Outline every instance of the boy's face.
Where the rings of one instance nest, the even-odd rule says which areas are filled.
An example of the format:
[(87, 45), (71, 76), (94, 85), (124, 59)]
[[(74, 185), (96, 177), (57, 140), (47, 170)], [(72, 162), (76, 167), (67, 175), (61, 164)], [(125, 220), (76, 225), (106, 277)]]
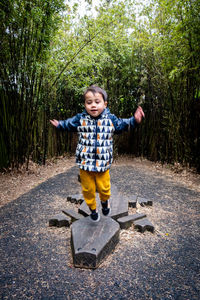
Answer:
[(107, 106), (107, 102), (104, 101), (102, 94), (98, 93), (93, 94), (90, 90), (89, 92), (86, 93), (85, 98), (85, 108), (88, 114), (92, 116), (93, 117), (98, 117), (103, 111)]

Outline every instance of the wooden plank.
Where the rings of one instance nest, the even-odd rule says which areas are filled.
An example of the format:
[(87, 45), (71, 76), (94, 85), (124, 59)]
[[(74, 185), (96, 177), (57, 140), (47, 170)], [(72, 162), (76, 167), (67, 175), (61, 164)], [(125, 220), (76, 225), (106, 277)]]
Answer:
[(137, 214), (130, 215), (117, 219), (117, 221), (120, 225), (120, 228), (123, 229), (128, 229), (131, 225), (132, 227), (133, 222), (135, 221), (146, 217), (146, 214), (142, 213), (135, 213)]
[(140, 220), (134, 221), (134, 228), (143, 233), (147, 230), (148, 231), (149, 231), (153, 233), (155, 229), (154, 225), (146, 218)]
[(67, 201), (72, 202), (70, 203), (81, 204), (84, 200), (83, 195), (81, 194), (74, 194), (76, 195), (72, 195), (67, 197)]
[(137, 201), (141, 206), (147, 206), (145, 205), (152, 206), (153, 205), (153, 201), (145, 198), (139, 197), (138, 196)]
[(69, 227), (71, 223), (71, 218), (70, 218), (64, 214), (62, 213), (56, 215), (50, 219), (49, 220), (49, 225), (50, 227), (54, 226), (58, 227), (62, 227), (64, 226)]
[(128, 197), (129, 207), (137, 208), (136, 207), (137, 199), (137, 195), (132, 195)]
[(90, 217), (87, 217), (73, 223), (71, 227), (71, 245), (73, 258), (73, 262), (75, 267), (86, 268), (97, 268), (104, 258), (112, 252), (119, 241), (119, 237), (120, 227), (118, 223), (111, 218), (101, 217), (101, 220), (97, 223), (91, 221)]
[(71, 217), (72, 221), (73, 222), (81, 219), (82, 217), (83, 219), (83, 216), (77, 212), (71, 209), (63, 209), (62, 212), (66, 215)]

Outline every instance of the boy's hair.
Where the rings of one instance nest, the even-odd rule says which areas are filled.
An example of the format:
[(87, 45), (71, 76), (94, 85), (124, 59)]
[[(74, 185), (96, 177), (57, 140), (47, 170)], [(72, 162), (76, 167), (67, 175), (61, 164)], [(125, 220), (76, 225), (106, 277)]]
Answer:
[(93, 94), (100, 93), (102, 96), (105, 102), (106, 102), (108, 97), (106, 91), (99, 87), (94, 85), (93, 85), (89, 87), (88, 87), (86, 91), (84, 92), (83, 97), (85, 101), (85, 96), (88, 92), (92, 92)]

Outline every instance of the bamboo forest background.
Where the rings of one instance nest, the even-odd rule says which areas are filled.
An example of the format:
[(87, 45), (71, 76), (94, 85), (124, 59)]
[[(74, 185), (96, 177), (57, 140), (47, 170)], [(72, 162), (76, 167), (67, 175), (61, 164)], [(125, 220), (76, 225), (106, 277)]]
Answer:
[(87, 15), (81, 14), (80, 1), (46, 0), (4, 0), (0, 2), (1, 12), (1, 47), (0, 60), (1, 64), (0, 107), (0, 169), (18, 167), (24, 163), (28, 164), (30, 159), (36, 162), (45, 164), (47, 158), (74, 151), (76, 143), (76, 135), (65, 132), (59, 132), (48, 123), (50, 118), (65, 119), (83, 110), (82, 92), (91, 84), (98, 84), (107, 90), (109, 97), (109, 109), (119, 117), (129, 117), (133, 114), (138, 104), (142, 105), (146, 116), (143, 122), (136, 130), (115, 137), (115, 153), (130, 153), (136, 156), (143, 156), (151, 160), (171, 163), (178, 162), (200, 170), (200, 121), (200, 2), (196, 0), (150, 0), (139, 4), (133, 0), (121, 0), (99, 1), (98, 6), (94, 12), (95, 1), (85, 1)]

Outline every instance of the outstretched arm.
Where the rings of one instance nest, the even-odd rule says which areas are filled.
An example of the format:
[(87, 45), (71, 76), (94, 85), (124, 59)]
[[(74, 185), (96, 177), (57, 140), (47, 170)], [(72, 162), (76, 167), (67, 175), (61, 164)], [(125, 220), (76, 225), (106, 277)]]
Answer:
[(110, 116), (113, 123), (115, 129), (115, 133), (117, 133), (118, 134), (128, 130), (129, 126), (132, 128), (134, 128), (136, 125), (137, 124), (141, 123), (143, 117), (145, 116), (142, 108), (139, 106), (136, 111), (134, 115), (134, 117), (129, 118), (125, 119), (121, 119), (116, 117), (115, 115), (111, 114)]
[(138, 107), (134, 115), (135, 120), (138, 124), (141, 123), (143, 117), (145, 117), (145, 115), (141, 106), (138, 106)]
[(52, 125), (59, 129), (61, 129), (74, 132), (77, 131), (77, 127), (80, 126), (80, 120), (81, 114), (78, 114), (74, 116), (74, 117), (66, 119), (67, 120), (59, 120), (59, 121), (55, 119), (51, 120), (50, 121)]

